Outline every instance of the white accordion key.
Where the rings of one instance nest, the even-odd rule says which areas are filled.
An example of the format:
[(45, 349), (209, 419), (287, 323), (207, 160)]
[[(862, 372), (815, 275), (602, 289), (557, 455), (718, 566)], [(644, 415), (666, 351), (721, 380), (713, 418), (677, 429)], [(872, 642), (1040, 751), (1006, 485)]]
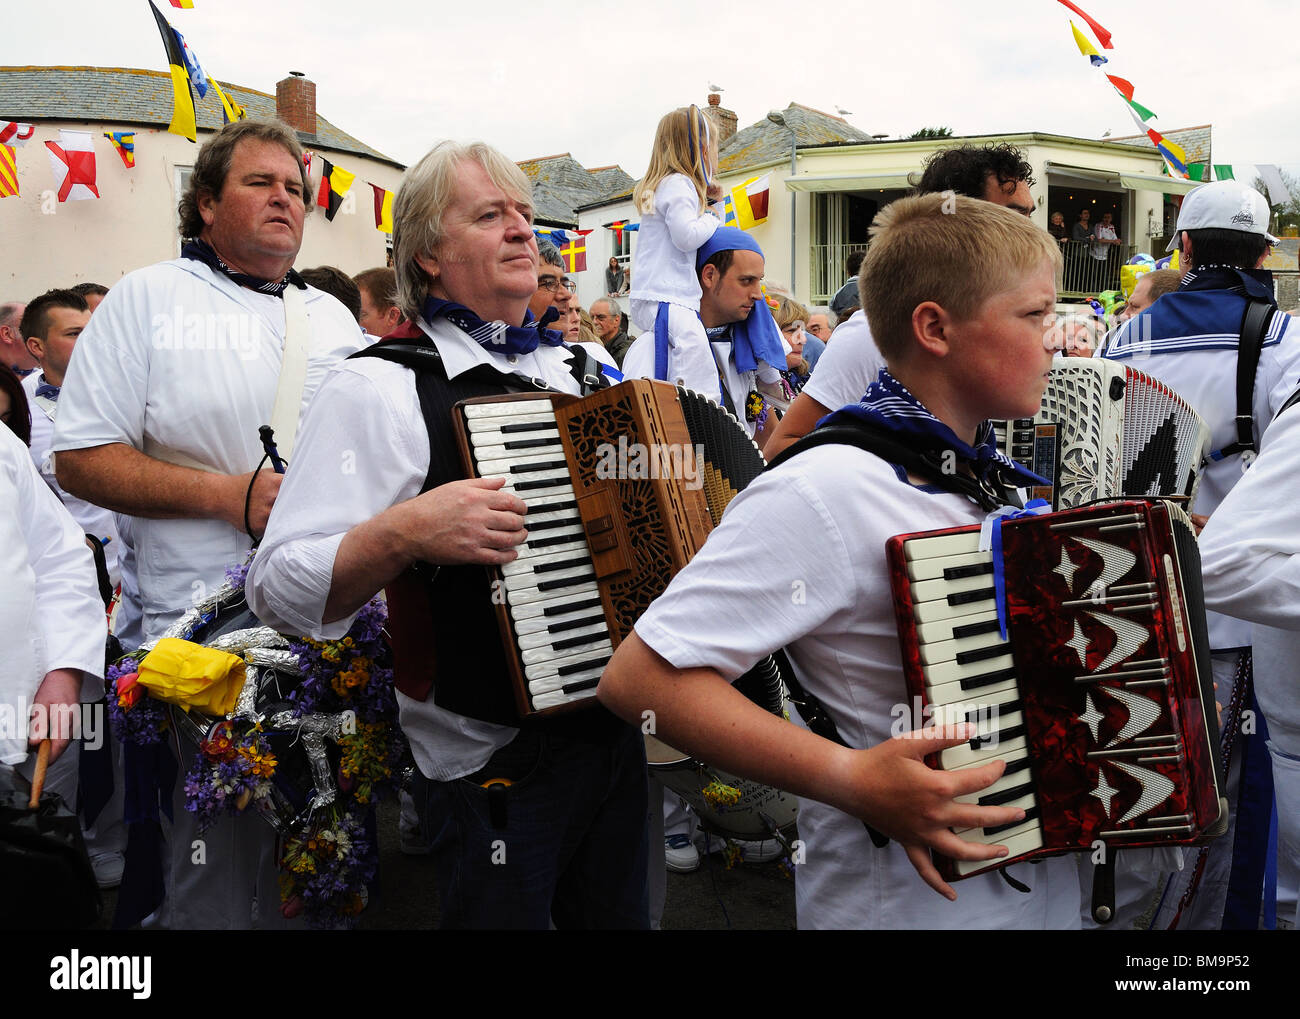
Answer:
[[(965, 841), (988, 845), (1003, 845), (1009, 849), (1008, 857), (1016, 857), (1043, 847), (1042, 830), (1032, 825), (1016, 831), (1010, 831), (989, 837), (977, 838), (962, 836)], [(955, 861), (957, 872), (964, 876), (979, 870), (997, 864), (997, 859), (988, 861)]]
[(559, 586), (543, 588), (537, 582), (536, 578), (516, 577), (519, 586), (513, 588), (507, 583), (506, 596), (508, 604), (512, 606), (521, 605), (532, 602), (554, 602), (558, 597), (573, 598), (584, 596), (599, 597), (599, 588), (594, 580), (582, 579), (548, 580)]

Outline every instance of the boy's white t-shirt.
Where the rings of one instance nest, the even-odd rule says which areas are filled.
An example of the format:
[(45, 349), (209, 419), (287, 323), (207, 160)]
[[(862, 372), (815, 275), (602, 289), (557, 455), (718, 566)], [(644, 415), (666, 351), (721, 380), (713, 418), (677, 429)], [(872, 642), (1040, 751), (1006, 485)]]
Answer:
[[(703, 548), (634, 627), (640, 638), (676, 668), (709, 667), (733, 681), (775, 648), (786, 647), (801, 684), (822, 702), (848, 746), (869, 747), (888, 739), (907, 698), (885, 554), (886, 539), (897, 534), (979, 523), (985, 513), (960, 496), (915, 487), (900, 479), (895, 467), (857, 448), (836, 445), (813, 448), (754, 481), (731, 505)], [(796, 898), (800, 928), (1077, 928), (1080, 879), (1074, 855), (1011, 867), (1011, 875), (1031, 887), (1029, 895), (1015, 890), (994, 872), (957, 883), (958, 902), (949, 903), (924, 884), (897, 843), (874, 848), (861, 821), (821, 803), (801, 798), (799, 824), (805, 859), (797, 867)], [(801, 533), (817, 536), (798, 553), (789, 542), (790, 521), (816, 522)]]

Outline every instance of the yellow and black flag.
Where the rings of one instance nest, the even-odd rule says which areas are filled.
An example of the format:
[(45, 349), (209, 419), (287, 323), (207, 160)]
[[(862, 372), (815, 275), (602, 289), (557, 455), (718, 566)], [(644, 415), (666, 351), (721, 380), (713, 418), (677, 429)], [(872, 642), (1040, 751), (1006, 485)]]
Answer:
[(192, 142), (196, 142), (196, 115), (191, 83), (183, 50), (182, 40), (153, 3), (148, 0), (165, 46), (172, 80), (174, 95), (174, 106), (172, 119), (167, 131), (189, 138)]
[(322, 157), (322, 171), (317, 204), (326, 209), (326, 219), (331, 222), (355, 180), (355, 174), (336, 166)]

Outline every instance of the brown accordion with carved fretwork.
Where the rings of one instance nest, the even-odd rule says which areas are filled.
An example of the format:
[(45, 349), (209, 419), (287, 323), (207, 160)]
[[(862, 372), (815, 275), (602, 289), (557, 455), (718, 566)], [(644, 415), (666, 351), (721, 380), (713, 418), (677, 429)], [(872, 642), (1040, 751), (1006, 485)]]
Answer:
[(521, 717), (592, 704), (602, 669), (643, 612), (702, 545), (725, 506), (765, 466), (760, 452), (735, 418), (700, 395), (661, 382), (631, 380), (584, 398), (564, 394), (532, 393), (470, 400), (457, 404), (453, 415), (462, 457), (470, 477), (505, 478), (505, 488), (528, 503), (527, 541), (518, 547), (518, 559), (496, 570), (497, 611)]
[(987, 549), (978, 526), (898, 536), (886, 544), (908, 691), (926, 715), (945, 725), (968, 721), (978, 726), (975, 738), (927, 758), (932, 767), (953, 771), (1003, 758), (1007, 769), (995, 785), (960, 799), (990, 806), (1022, 806), (1024, 821), (999, 828), (957, 830), (967, 841), (1007, 845), (1011, 854), (997, 863), (937, 860), (941, 874), (952, 880), (1024, 859), (1097, 848), (1193, 844), (1208, 840), (1227, 828), (1227, 812), (1198, 555), (1191, 521), (1173, 503), (1129, 501), (995, 522), (1001, 541)]

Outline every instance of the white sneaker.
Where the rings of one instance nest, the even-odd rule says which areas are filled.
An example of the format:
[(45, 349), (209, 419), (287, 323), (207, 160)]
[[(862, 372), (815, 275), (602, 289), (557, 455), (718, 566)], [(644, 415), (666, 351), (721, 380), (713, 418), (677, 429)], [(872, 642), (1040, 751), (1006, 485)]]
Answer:
[(110, 889), (118, 887), (121, 882), (124, 870), (124, 855), (120, 852), (107, 852), (93, 855), (90, 860), (97, 884), (102, 889)]
[(675, 873), (692, 873), (700, 867), (700, 856), (687, 834), (677, 834), (665, 837), (665, 857), (667, 869)]
[(746, 863), (754, 864), (770, 862), (780, 857), (785, 852), (779, 840), (773, 839), (767, 839), (760, 841), (738, 841), (736, 845), (740, 846), (742, 860)]

